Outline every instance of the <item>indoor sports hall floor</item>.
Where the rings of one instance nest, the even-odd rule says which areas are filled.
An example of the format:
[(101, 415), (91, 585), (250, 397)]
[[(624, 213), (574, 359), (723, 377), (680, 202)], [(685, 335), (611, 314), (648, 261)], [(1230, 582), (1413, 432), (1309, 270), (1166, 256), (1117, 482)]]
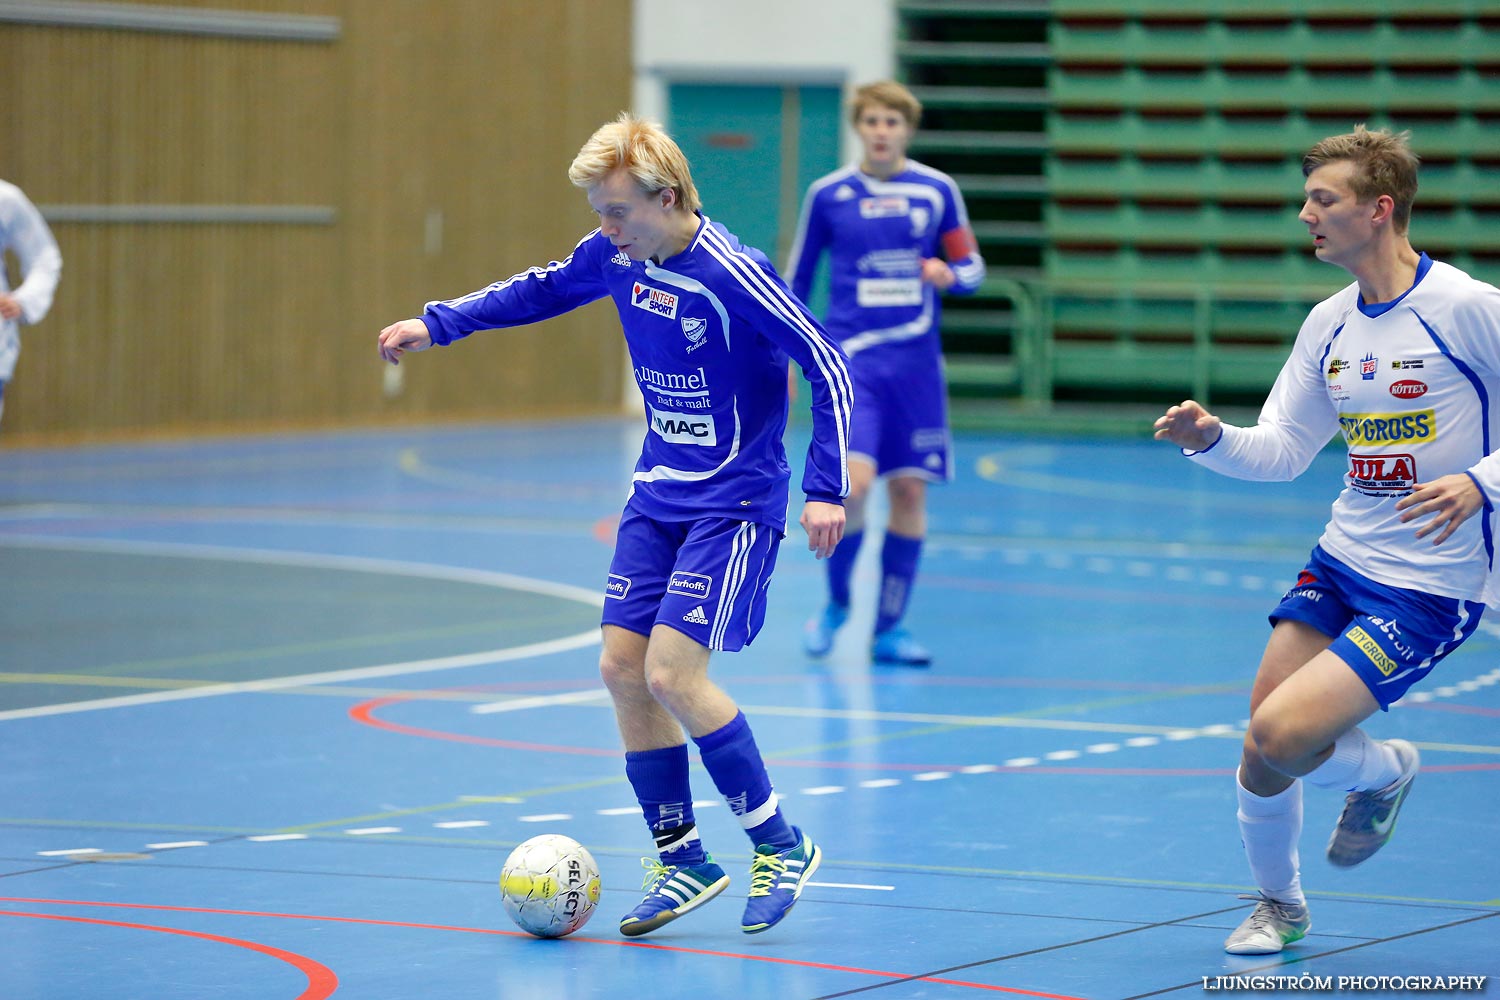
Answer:
[[(1500, 976), (1500, 628), (1490, 621), (1407, 702), (1368, 726), (1418, 743), (1425, 765), (1390, 847), (1361, 869), (1336, 871), (1321, 856), (1340, 798), (1310, 788), (1302, 859), (1314, 931), (1280, 957), (1226, 957), (1220, 944), (1248, 909), (1231, 780), (1268, 609), (1296, 574), (1323, 521), (1342, 465), (1329, 452), (1296, 484), (1250, 484), (1211, 476), (1155, 442), (960, 435), (958, 480), (932, 495), (932, 534), (910, 624), (938, 656), (932, 670), (871, 669), (864, 644), (874, 577), (866, 559), (857, 616), (827, 663), (799, 653), (801, 621), (821, 605), (821, 570), (795, 533), (784, 543), (765, 630), (749, 651), (717, 657), (712, 671), (746, 709), (790, 817), (820, 841), (827, 859), (787, 922), (760, 936), (738, 931), (750, 846), (695, 764), (702, 836), (736, 881), (720, 900), (644, 939), (620, 938), (615, 923), (636, 901), (650, 842), (624, 779), (617, 734), (596, 674), (597, 620), (613, 522), (638, 445), (639, 422), (604, 420), (0, 452), (0, 995), (7, 1000), (228, 1000), (494, 998), (954, 998), (1001, 994), (1099, 1000), (1215, 992), (1240, 975), (1292, 977), (1360, 977), (1363, 997), (1408, 995), (1368, 977)], [(564, 941), (533, 940), (508, 923), (494, 881), (511, 847), (540, 832), (566, 833), (590, 847), (603, 872), (604, 897), (590, 925)]]

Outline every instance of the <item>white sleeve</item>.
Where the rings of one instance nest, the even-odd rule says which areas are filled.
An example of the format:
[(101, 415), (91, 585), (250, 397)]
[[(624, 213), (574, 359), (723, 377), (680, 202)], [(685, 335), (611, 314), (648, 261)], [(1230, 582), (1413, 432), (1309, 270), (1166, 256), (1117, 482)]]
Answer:
[[(1453, 318), (1454, 331), (1461, 339), (1457, 347), (1476, 368), (1475, 374), (1483, 383), (1488, 394), (1490, 408), (1500, 404), (1500, 288), (1477, 282), (1478, 294), (1464, 297), (1455, 307)], [(1490, 509), (1500, 507), (1500, 443), (1492, 438), (1489, 443), (1492, 451), (1467, 470), (1483, 492)], [(1494, 428), (1497, 422), (1492, 418), (1490, 424)]]
[(6, 232), (10, 246), (19, 260), (22, 277), (21, 284), (12, 292), (21, 307), (23, 320), (30, 325), (43, 320), (51, 306), (62, 268), (62, 259), (53, 235), (40, 213), (19, 189), (11, 188), (13, 197), (0, 204), (0, 229)]
[(1316, 308), (1304, 323), (1289, 358), (1285, 362), (1263, 406), (1255, 426), (1246, 428), (1223, 424), (1221, 439), (1201, 452), (1184, 451), (1185, 455), (1204, 467), (1235, 478), (1262, 481), (1288, 481), (1303, 473), (1339, 428), (1338, 414), (1329, 396), (1323, 367), (1328, 325), (1325, 311)]

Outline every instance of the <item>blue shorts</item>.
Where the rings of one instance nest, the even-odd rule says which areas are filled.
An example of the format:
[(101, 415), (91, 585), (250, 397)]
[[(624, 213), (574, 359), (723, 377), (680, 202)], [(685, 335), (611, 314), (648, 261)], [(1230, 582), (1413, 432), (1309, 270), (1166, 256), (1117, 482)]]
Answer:
[(652, 520), (628, 506), (622, 516), (606, 587), (602, 623), (647, 636), (656, 624), (668, 625), (710, 649), (731, 652), (751, 643), (764, 622), (769, 585), (781, 538), (780, 532), (763, 524), (720, 518), (676, 522)]
[(946, 390), (939, 359), (932, 359), (930, 368), (882, 370), (857, 357), (850, 364), (856, 402), (851, 419), (849, 452), (851, 457), (860, 456), (872, 462), (880, 476), (912, 476), (933, 482), (945, 482), (951, 479), (951, 438), (948, 425)]
[(1272, 626), (1281, 620), (1301, 621), (1335, 639), (1329, 648), (1355, 671), (1385, 710), (1474, 632), (1485, 608), (1483, 604), (1380, 584), (1367, 578), (1315, 547), (1297, 582), (1270, 615)]

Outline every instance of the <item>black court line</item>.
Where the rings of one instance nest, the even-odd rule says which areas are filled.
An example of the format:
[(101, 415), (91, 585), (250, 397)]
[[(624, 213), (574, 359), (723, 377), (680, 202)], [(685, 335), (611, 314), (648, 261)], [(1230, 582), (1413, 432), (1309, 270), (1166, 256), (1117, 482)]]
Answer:
[[(1454, 928), (1484, 920), (1500, 917), (1500, 911), (1494, 911), (1428, 928), (1419, 929), (1330, 950), (1306, 955), (1299, 954), (1288, 959), (1277, 956), (1279, 960), (1263, 965), (1235, 971), (1234, 976), (1252, 975), (1258, 972), (1274, 969), (1285, 969), (1290, 966), (1387, 943)], [(1203, 989), (1203, 980), (1199, 980), (1127, 997), (1121, 1000), (1139, 1000), (1185, 989)], [(1305, 973), (1313, 976), (1317, 973)]]
[(833, 1000), (895, 985), (942, 976), (952, 973), (1007, 961), (1061, 950), (1138, 933), (1145, 931), (1237, 911), (1244, 907), (1235, 906), (1169, 920), (1155, 922), (1111, 933), (1071, 941), (911, 975), (845, 991), (818, 996), (811, 1000)]

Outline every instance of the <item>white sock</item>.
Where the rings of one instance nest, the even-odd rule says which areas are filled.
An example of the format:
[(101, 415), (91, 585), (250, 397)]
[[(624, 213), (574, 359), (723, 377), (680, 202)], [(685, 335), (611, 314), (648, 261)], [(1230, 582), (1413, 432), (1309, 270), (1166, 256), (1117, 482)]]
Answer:
[(1300, 883), (1298, 843), (1303, 825), (1302, 782), (1294, 780), (1289, 788), (1271, 797), (1260, 797), (1247, 790), (1236, 775), (1238, 818), (1242, 841), (1254, 882), (1265, 896), (1282, 903), (1305, 906), (1305, 898)]
[(1335, 740), (1333, 752), (1325, 762), (1303, 777), (1317, 787), (1347, 791), (1380, 789), (1396, 781), (1402, 774), (1401, 764), (1395, 753), (1383, 743), (1372, 739), (1357, 726)]

